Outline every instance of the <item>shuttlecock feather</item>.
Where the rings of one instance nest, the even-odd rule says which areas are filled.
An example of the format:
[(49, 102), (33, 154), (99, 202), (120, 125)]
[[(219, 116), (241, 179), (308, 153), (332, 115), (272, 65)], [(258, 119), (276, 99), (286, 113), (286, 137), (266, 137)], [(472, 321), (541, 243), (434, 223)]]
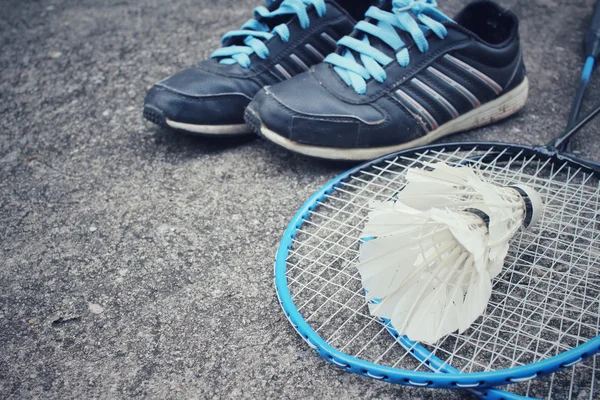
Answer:
[(427, 169), (409, 169), (406, 175), (407, 184), (391, 201), (374, 203), (361, 237), (366, 240), (361, 246), (358, 268), (372, 315), (389, 320), (397, 331), (413, 340), (433, 344), (446, 335), (457, 331), (464, 332), (484, 313), (492, 293), (492, 279), (501, 272), (511, 239), (520, 228), (532, 226), (540, 218), (543, 206), (538, 193), (528, 186), (500, 187), (485, 181), (476, 169), (465, 167), (452, 167), (443, 163), (427, 164)]

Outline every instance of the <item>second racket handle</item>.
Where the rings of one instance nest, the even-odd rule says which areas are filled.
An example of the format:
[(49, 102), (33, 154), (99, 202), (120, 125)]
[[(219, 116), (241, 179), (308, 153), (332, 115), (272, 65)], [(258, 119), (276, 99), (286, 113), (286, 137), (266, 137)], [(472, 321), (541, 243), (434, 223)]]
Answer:
[(586, 34), (585, 39), (585, 48), (586, 56), (591, 56), (597, 58), (600, 54), (600, 0), (597, 0), (595, 5), (591, 23), (590, 27)]

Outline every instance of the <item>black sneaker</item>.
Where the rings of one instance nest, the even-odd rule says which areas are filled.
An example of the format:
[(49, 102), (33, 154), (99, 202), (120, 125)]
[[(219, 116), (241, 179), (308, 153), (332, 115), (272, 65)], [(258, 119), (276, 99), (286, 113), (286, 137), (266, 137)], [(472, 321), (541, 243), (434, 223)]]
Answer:
[(341, 40), (337, 52), (327, 57), (325, 62), (291, 80), (260, 91), (246, 111), (246, 122), (264, 137), (292, 151), (320, 158), (351, 160), (366, 160), (408, 148), (427, 144), (447, 135), (491, 123), (515, 113), (525, 105), (528, 92), (528, 84), (519, 41), (517, 16), (490, 1), (477, 1), (469, 5), (453, 21), (436, 9), (435, 1), (395, 0), (386, 7), (369, 9), (366, 20), (358, 23), (352, 35)]
[(337, 41), (345, 35), (351, 33), (357, 20), (362, 19), (366, 11), (372, 3), (368, 0), (267, 0), (268, 7), (257, 7), (254, 12), (255, 18), (247, 22), (240, 30), (232, 31), (224, 36), (222, 48), (214, 52), (210, 59), (194, 67), (186, 69), (154, 85), (146, 95), (143, 116), (151, 122), (191, 133), (214, 135), (228, 135), (252, 133), (244, 123), (244, 110), (257, 92), (264, 87), (288, 79), (297, 74), (306, 71), (312, 66), (323, 61), (326, 55), (335, 50)]

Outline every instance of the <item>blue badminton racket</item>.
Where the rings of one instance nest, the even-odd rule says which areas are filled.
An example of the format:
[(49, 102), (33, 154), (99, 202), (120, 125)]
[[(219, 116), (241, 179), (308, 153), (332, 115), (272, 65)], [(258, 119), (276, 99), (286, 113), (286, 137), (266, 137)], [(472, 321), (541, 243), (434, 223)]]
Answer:
[[(275, 271), (277, 292), (285, 313), (300, 335), (325, 359), (354, 373), (388, 382), (423, 387), (458, 388), (476, 390), (482, 396), (504, 395), (493, 389), (479, 390), (486, 387), (519, 384), (563, 370), (569, 369), (600, 351), (600, 268), (600, 165), (563, 152), (570, 138), (600, 111), (599, 107), (575, 127), (546, 146), (533, 147), (502, 143), (464, 143), (431, 145), (390, 155), (351, 170), (333, 180), (314, 195), (299, 211), (285, 232), (277, 256)], [(356, 267), (361, 242), (360, 235), (373, 200), (389, 201), (404, 186), (406, 170), (433, 162), (475, 165), (489, 181), (501, 186), (525, 184), (535, 188), (543, 198), (545, 210), (538, 228), (522, 232), (512, 241), (503, 272), (494, 281), (493, 293), (485, 314), (466, 332), (447, 336), (434, 346), (413, 343), (404, 337), (390, 335), (391, 326), (369, 314), (360, 277)]]

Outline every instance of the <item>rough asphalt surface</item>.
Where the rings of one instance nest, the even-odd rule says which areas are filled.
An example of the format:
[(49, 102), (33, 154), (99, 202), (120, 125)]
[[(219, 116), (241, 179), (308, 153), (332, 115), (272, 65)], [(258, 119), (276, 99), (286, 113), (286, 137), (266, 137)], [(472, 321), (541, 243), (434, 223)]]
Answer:
[[(140, 116), (145, 91), (157, 80), (207, 57), (219, 44), (220, 35), (246, 21), (258, 0), (118, 0), (3, 0), (0, 15), (0, 369), (0, 398), (241, 398), (461, 398), (457, 393), (396, 387), (346, 373), (319, 359), (290, 327), (277, 302), (273, 282), (273, 259), (282, 231), (299, 206), (325, 182), (348, 167), (295, 156), (256, 138), (220, 141), (184, 136), (146, 124)], [(582, 39), (591, 11), (593, 0), (501, 0), (519, 14), (531, 89), (527, 109), (506, 122), (451, 138), (516, 142), (542, 144), (563, 129), (582, 63)], [(599, 120), (583, 132), (573, 147), (584, 156), (600, 162)], [(466, 2), (441, 0), (441, 8), (452, 15)], [(588, 98), (588, 106), (600, 97), (599, 74)]]

